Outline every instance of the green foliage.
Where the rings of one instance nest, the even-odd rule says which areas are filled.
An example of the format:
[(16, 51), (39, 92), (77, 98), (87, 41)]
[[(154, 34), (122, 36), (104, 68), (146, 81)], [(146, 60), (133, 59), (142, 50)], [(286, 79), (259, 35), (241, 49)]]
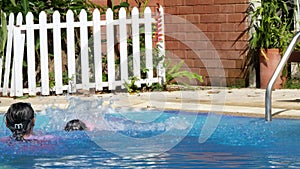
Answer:
[[(74, 76), (73, 75), (70, 79), (68, 76), (68, 73), (66, 72), (62, 72), (62, 75), (63, 85), (68, 85), (68, 82), (74, 80)], [(49, 72), (49, 87), (52, 88), (55, 86), (55, 76), (54, 72)]]
[(3, 12), (1, 9), (0, 13), (1, 21), (0, 38), (0, 56), (1, 58), (4, 54), (5, 47), (7, 39), (7, 23)]
[(283, 87), (283, 88), (288, 89), (300, 89), (300, 78), (288, 78), (286, 82)]
[[(165, 85), (168, 85), (174, 83), (173, 80), (176, 78), (188, 78), (191, 83), (192, 80), (196, 80), (200, 82), (203, 82), (203, 80), (202, 76), (192, 72), (185, 70), (180, 70), (182, 67), (184, 63), (184, 61), (180, 61), (180, 62), (174, 65), (170, 68), (170, 62), (167, 62), (166, 65), (166, 76)], [(188, 83), (183, 83), (183, 84), (188, 86)]]
[(139, 88), (135, 83), (138, 79), (138, 78), (134, 76), (134, 77), (129, 78), (130, 82), (131, 83), (129, 83), (125, 81), (124, 85), (128, 92), (131, 93), (139, 92), (140, 91)]
[(252, 35), (249, 41), (250, 48), (255, 49), (261, 49), (278, 48), (284, 51), (287, 47), (290, 42), (291, 38), (293, 37), (293, 33), (291, 29), (293, 25), (294, 17), (294, 11), (289, 11), (289, 9), (296, 9), (294, 2), (283, 0), (261, 0), (261, 6), (256, 8), (252, 2), (248, 9), (248, 15), (251, 19), (248, 31), (251, 33), (251, 31), (255, 31), (250, 35)]

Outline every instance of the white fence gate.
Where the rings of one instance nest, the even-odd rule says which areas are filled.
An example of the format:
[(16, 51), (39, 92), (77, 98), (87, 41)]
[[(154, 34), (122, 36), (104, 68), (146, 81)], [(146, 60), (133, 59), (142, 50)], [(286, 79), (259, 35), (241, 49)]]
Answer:
[[(23, 24), (22, 18), (22, 14), (18, 14), (15, 22), (14, 14), (9, 14), (8, 29), (8, 37), (5, 58), (2, 58), (0, 65), (0, 72), (4, 71), (0, 76), (0, 90), (3, 96), (21, 96), (26, 93), (33, 96), (38, 94), (49, 95), (51, 90), (57, 94), (62, 94), (65, 90), (70, 93), (74, 93), (79, 89), (84, 89), (88, 90), (93, 88), (97, 91), (101, 91), (105, 86), (110, 90), (115, 90), (118, 85), (124, 88), (124, 83), (129, 81), (129, 71), (133, 71), (133, 76), (139, 79), (135, 82), (139, 86), (142, 84), (149, 84), (160, 82), (164, 77), (164, 68), (161, 61), (157, 67), (157, 72), (153, 74), (153, 46), (157, 46), (159, 56), (164, 56), (165, 45), (164, 36), (160, 36), (159, 40), (156, 45), (153, 40), (153, 25), (163, 25), (156, 29), (158, 35), (164, 35), (164, 30), (163, 9), (161, 6), (153, 18), (151, 10), (148, 6), (144, 11), (143, 18), (136, 7), (131, 12), (131, 18), (127, 18), (126, 12), (124, 8), (120, 9), (119, 13), (119, 19), (114, 19), (112, 10), (108, 9), (106, 13), (106, 20), (100, 20), (100, 13), (97, 9), (93, 11), (92, 21), (88, 21), (86, 11), (82, 10), (79, 16), (79, 21), (74, 20), (74, 15), (72, 11), (68, 11), (66, 17), (66, 22), (61, 22), (61, 17), (59, 12), (55, 11), (52, 17), (54, 23), (47, 23), (47, 17), (45, 12), (39, 13), (39, 23), (34, 23), (34, 18), (32, 12), (26, 15), (26, 24)], [(67, 41), (67, 65), (66, 72), (63, 72), (62, 64), (63, 60), (62, 55), (62, 38), (62, 30), (64, 30)], [(145, 44), (145, 67), (147, 71), (148, 69), (146, 78), (141, 78), (141, 43)], [(55, 84), (51, 88), (49, 78), (49, 63), (49, 57), (54, 57), (54, 74)], [(128, 37), (132, 37), (132, 66), (128, 65)], [(104, 68), (102, 63), (102, 59), (106, 59), (108, 81), (103, 81), (102, 79)], [(116, 67), (115, 50), (116, 42), (120, 53), (120, 67)], [(49, 55), (48, 41), (53, 41), (53, 56)], [(76, 43), (80, 43), (80, 58), (76, 57)], [(79, 42), (75, 42), (75, 29), (80, 30)], [(39, 87), (37, 85), (37, 79), (36, 68), (40, 67)], [(68, 79), (68, 84), (63, 84), (63, 73), (67, 73)], [(145, 42), (140, 42), (141, 30), (144, 30)], [(27, 70), (24, 70), (24, 56), (27, 56)], [(37, 53), (39, 53), (40, 63), (36, 62)], [(23, 77), (23, 71), (27, 71), (28, 77)], [(104, 47), (106, 50), (106, 58), (103, 58)], [(27, 80), (27, 88), (24, 88), (24, 80)], [(119, 80), (116, 76), (116, 72), (119, 72)], [(93, 81), (89, 80), (91, 76), (95, 77)], [(53, 38), (48, 37), (50, 31)], [(40, 39), (38, 44), (35, 40)], [(40, 52), (35, 52), (37, 48)], [(77, 80), (79, 75), (81, 80)], [(40, 45), (38, 49), (36, 44)], [(34, 37), (39, 35), (39, 38)]]

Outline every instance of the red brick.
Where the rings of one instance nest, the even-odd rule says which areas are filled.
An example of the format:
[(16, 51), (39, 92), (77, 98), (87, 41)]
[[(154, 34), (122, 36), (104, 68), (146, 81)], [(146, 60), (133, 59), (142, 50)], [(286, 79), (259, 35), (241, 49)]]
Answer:
[(235, 49), (239, 50), (243, 49), (247, 49), (245, 48), (249, 45), (248, 44), (247, 42), (241, 42), (239, 41), (234, 44), (235, 48)]
[(236, 4), (235, 6), (235, 10), (238, 14), (238, 12), (245, 13), (249, 5), (250, 4)]
[(236, 61), (234, 60), (222, 60), (223, 69), (224, 68), (229, 68), (233, 69), (236, 68)]
[(227, 41), (228, 42), (218, 41), (214, 41), (213, 44), (217, 50), (223, 49), (222, 50), (232, 49), (235, 49), (233, 45), (233, 42)]
[(240, 77), (242, 73), (243, 72), (239, 69), (226, 69), (228, 70), (227, 73), (228, 77)]
[(196, 25), (199, 29), (201, 31), (207, 31), (208, 24), (198, 23), (200, 24), (196, 24)]
[(208, 28), (207, 31), (210, 32), (220, 32), (221, 30), (221, 24), (208, 24)]
[(178, 49), (179, 47), (179, 43), (175, 41), (167, 41), (166, 44), (166, 48), (169, 49)]
[(177, 50), (169, 51), (167, 52), (172, 53), (173, 53), (173, 55), (177, 56), (179, 58), (183, 59), (187, 58), (184, 50), (180, 50), (176, 49)]
[(242, 32), (229, 32), (227, 33), (228, 35), (228, 40), (232, 40), (233, 41), (237, 40), (246, 41), (248, 40), (248, 38), (247, 34), (246, 34), (242, 36)]
[(220, 8), (220, 12), (223, 13), (235, 13), (235, 5), (221, 5)]
[(196, 59), (192, 60), (194, 61), (194, 67), (205, 67), (203, 63), (200, 59)]
[(205, 34), (206, 33), (200, 32), (187, 32), (186, 34), (186, 38), (187, 40), (196, 41), (200, 41), (207, 40), (207, 38)]
[(194, 12), (193, 7), (191, 6), (179, 6), (178, 9), (178, 13), (181, 14), (193, 14)]
[(165, 33), (168, 34), (174, 32), (178, 32), (178, 25), (176, 24), (165, 24)]
[[(210, 5), (214, 3), (214, 0), (184, 0), (186, 5)], [(172, 1), (172, 0), (168, 0), (170, 1)], [(167, 1), (169, 1), (167, 0), (165, 0)]]
[(178, 14), (178, 8), (176, 6), (172, 6), (170, 7), (164, 7), (164, 12), (168, 14)]
[(234, 50), (229, 50), (225, 52), (221, 52), (220, 55), (221, 58), (227, 59), (231, 59), (236, 60), (237, 59), (241, 59), (241, 55), (239, 51), (232, 49)]
[(234, 4), (245, 3), (249, 3), (249, 0), (214, 0), (214, 4)]
[(184, 2), (180, 0), (164, 0), (163, 5), (166, 6), (179, 6), (184, 5)]
[(236, 25), (231, 23), (225, 23), (221, 24), (221, 31), (224, 32), (235, 32), (236, 28)]
[(223, 40), (221, 41), (226, 40), (227, 41), (229, 37), (229, 34), (226, 32), (216, 32), (214, 38), (214, 40)]
[(236, 27), (235, 31), (240, 32), (242, 32), (247, 29), (248, 25), (247, 27), (247, 23), (243, 22), (245, 23), (236, 23), (235, 26)]
[(198, 57), (197, 52), (195, 54), (195, 52), (191, 50), (187, 50), (186, 53), (187, 58), (192, 59), (196, 59), (194, 58), (199, 59), (199, 55)]
[(204, 14), (206, 15), (201, 15), (200, 18), (201, 23), (222, 23), (226, 22), (226, 15), (222, 14)]
[(194, 60), (190, 59), (185, 59), (185, 63), (188, 68), (193, 68), (194, 66)]
[(205, 32), (206, 37), (207, 35), (208, 40), (212, 41), (214, 38), (214, 33), (212, 32)]
[(192, 15), (187, 15), (186, 18), (189, 22), (194, 23), (199, 23), (200, 21), (200, 15), (198, 14), (190, 14)]
[(195, 13), (204, 14), (212, 14), (219, 13), (220, 11), (220, 6), (212, 5), (200, 5), (196, 6), (193, 6), (194, 10)]
[(233, 13), (235, 14), (230, 14), (226, 15), (227, 17), (227, 21), (233, 23), (231, 22), (236, 23), (241, 22), (245, 16), (244, 14), (240, 13)]

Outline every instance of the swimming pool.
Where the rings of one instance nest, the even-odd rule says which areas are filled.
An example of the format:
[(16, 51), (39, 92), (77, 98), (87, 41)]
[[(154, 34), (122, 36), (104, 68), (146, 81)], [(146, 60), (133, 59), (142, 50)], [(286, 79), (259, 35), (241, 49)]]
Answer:
[[(137, 111), (116, 112), (105, 113), (97, 117), (92, 113), (85, 112), (80, 118), (98, 123), (94, 130), (85, 132), (80, 131), (70, 132), (63, 131), (63, 126), (68, 119), (80, 116), (77, 112), (72, 114), (67, 111), (62, 112), (52, 109), (52, 115), (41, 113), (37, 115), (35, 130), (37, 133), (54, 135), (55, 139), (40, 143), (33, 142), (29, 143), (1, 143), (0, 157), (1, 159), (0, 166), (6, 168), (112, 168), (290, 168), (300, 168), (300, 152), (298, 148), (300, 144), (300, 120), (290, 119), (275, 119), (271, 122), (265, 122), (263, 118), (243, 117), (223, 115), (216, 129), (206, 142), (199, 143), (199, 136), (208, 114), (204, 113), (197, 114), (185, 112), (183, 116), (177, 111), (147, 111), (143, 110)], [(9, 136), (10, 132), (1, 124), (1, 137)], [(127, 140), (141, 140), (141, 142), (131, 142)], [(143, 146), (143, 152), (139, 153), (141, 146)], [(188, 123), (192, 121), (192, 127)]]

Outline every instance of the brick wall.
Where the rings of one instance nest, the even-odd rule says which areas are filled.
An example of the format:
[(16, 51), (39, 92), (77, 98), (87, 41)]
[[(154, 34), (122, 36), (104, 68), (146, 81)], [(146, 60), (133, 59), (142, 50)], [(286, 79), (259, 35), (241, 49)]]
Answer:
[[(247, 43), (247, 37), (242, 37), (240, 40), (236, 41), (240, 34), (245, 30), (247, 25), (246, 22), (242, 22), (245, 15), (245, 12), (249, 4), (249, 0), (150, 0), (150, 6), (155, 6), (156, 2), (160, 2), (163, 6), (166, 14), (166, 23), (165, 27), (166, 35), (166, 40), (167, 58), (170, 58), (172, 62), (178, 62), (183, 59), (185, 62), (185, 68), (204, 76), (204, 82), (200, 85), (211, 85), (211, 78), (215, 81), (220, 81), (220, 84), (224, 84), (223, 72), (225, 77), (227, 86), (238, 85), (244, 84), (243, 71), (244, 56), (242, 54)], [(105, 5), (107, 4), (107, 0), (94, 0), (97, 4)], [(130, 0), (130, 5), (135, 5), (135, 0)], [(213, 83), (214, 86), (219, 84)]]
[[(192, 33), (187, 23), (178, 23), (177, 25), (186, 25), (186, 29), (176, 27), (176, 23), (175, 21), (166, 20), (166, 34), (167, 38), (166, 47), (170, 57), (184, 59), (189, 69), (204, 76), (204, 85), (210, 85), (210, 78), (218, 78), (222, 72), (217, 61), (219, 56), (225, 72), (227, 86), (244, 84), (245, 80), (242, 73), (243, 67), (244, 57), (242, 53), (247, 44), (247, 37), (243, 37), (238, 41), (236, 42), (239, 36), (246, 28), (247, 24), (242, 21), (245, 15), (245, 12), (249, 4), (249, 0), (164, 0), (162, 4), (164, 7), (166, 13), (185, 19), (197, 27), (202, 34)], [(211, 47), (200, 40), (197, 36), (201, 36), (206, 34), (206, 36), (217, 51), (213, 54), (205, 49), (211, 50)], [(174, 38), (168, 36), (168, 34), (172, 34), (172, 32), (180, 32), (181, 39), (184, 39), (184, 44)], [(190, 44), (188, 48), (185, 44)], [(219, 77), (221, 82), (223, 80)]]

